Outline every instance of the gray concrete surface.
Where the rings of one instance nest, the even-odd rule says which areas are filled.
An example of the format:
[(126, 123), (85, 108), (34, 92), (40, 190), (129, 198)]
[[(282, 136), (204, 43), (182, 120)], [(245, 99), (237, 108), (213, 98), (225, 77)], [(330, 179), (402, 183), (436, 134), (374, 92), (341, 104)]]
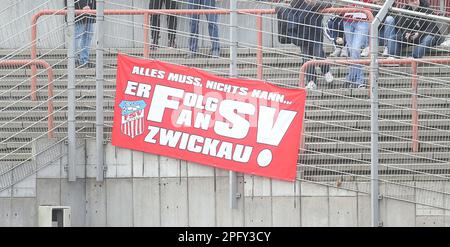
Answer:
[[(352, 191), (301, 181), (292, 183), (239, 174), (238, 179), (238, 192), (240, 196), (236, 210), (229, 207), (227, 171), (169, 158), (117, 148), (107, 144), (105, 150), (108, 175), (103, 183), (95, 182), (95, 173), (87, 168), (93, 165), (94, 155), (91, 149), (95, 140), (87, 140), (77, 153), (77, 163), (81, 170), (86, 172), (86, 176), (79, 176), (76, 182), (68, 182), (63, 171), (68, 159), (64, 156), (44, 169), (36, 176), (32, 176), (15, 185), (11, 193), (7, 191), (0, 194), (0, 226), (38, 226), (37, 210), (40, 205), (60, 205), (72, 207), (72, 226), (338, 226), (370, 226), (370, 196)], [(381, 203), (381, 213), (384, 226), (450, 226), (450, 211), (387, 198), (382, 198)], [(414, 199), (419, 193), (396, 186), (383, 186), (379, 189), (382, 194), (393, 196), (403, 195), (407, 199)], [(449, 184), (441, 182), (428, 182), (421, 187), (438, 188), (447, 188)], [(347, 188), (368, 187), (367, 183), (348, 182)], [(437, 200), (443, 199), (437, 194), (431, 196)], [(39, 140), (40, 145), (45, 145), (45, 140)]]

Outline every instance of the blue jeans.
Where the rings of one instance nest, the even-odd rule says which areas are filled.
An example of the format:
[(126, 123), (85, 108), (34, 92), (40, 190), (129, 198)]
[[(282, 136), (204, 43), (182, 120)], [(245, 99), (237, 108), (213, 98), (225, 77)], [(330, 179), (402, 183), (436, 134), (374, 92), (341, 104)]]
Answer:
[[(351, 59), (359, 59), (361, 55), (361, 50), (367, 43), (369, 28), (369, 23), (365, 22), (356, 21), (352, 22), (344, 22), (344, 27), (345, 37), (347, 44), (348, 51)], [(362, 65), (351, 65), (349, 71), (349, 72), (346, 78), (347, 81), (352, 83), (359, 84), (364, 84), (364, 79), (363, 74)]]
[[(209, 34), (212, 44), (212, 49), (211, 47), (212, 52), (220, 52), (220, 47), (218, 33), (218, 27), (217, 23), (218, 19), (218, 14), (206, 14), (206, 18), (208, 22), (208, 28)], [(191, 34), (189, 40), (189, 48), (191, 52), (198, 52), (198, 44), (199, 22), (199, 15), (194, 13), (191, 17), (190, 26), (190, 30)], [(215, 0), (189, 0), (188, 9), (215, 9)]]
[(435, 46), (438, 42), (438, 37), (434, 35), (428, 34), (422, 36), (419, 40), (418, 44), (407, 43), (407, 42), (404, 38), (402, 33), (401, 33), (396, 36), (394, 41), (389, 44), (389, 54), (397, 56), (400, 56), (402, 50), (408, 46), (413, 45), (414, 45), (414, 47), (412, 51), (412, 57), (415, 58), (422, 58), (429, 49), (431, 47)]
[(388, 50), (392, 42), (395, 42), (395, 36), (396, 30), (395, 25), (395, 21), (394, 17), (390, 16), (387, 16), (382, 26), (381, 32), (380, 33), (380, 37), (382, 37), (382, 45), (387, 46), (388, 48)]
[(93, 21), (88, 19), (86, 22), (80, 21), (75, 22), (75, 52), (78, 60), (80, 64), (84, 64), (88, 62), (89, 58), (90, 46), (93, 34), (93, 29), (94, 25)]
[[(395, 21), (394, 17), (390, 16), (387, 16), (384, 22), (380, 25), (379, 34), (379, 40), (378, 44), (382, 46), (389, 46), (388, 43), (393, 41), (394, 39), (395, 41), (395, 30), (396, 32), (395, 25)], [(366, 43), (364, 47), (368, 47), (369, 45), (369, 38), (366, 38)]]

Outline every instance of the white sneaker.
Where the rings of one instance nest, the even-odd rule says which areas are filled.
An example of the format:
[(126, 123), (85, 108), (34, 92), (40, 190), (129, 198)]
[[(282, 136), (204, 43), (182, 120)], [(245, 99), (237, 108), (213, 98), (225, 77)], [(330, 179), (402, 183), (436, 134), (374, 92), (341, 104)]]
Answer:
[(367, 57), (369, 54), (369, 47), (367, 47), (363, 49), (361, 53), (361, 57)]
[(305, 88), (309, 90), (316, 90), (317, 88), (317, 86), (315, 82), (314, 81), (310, 81), (306, 86)]
[(325, 76), (325, 80), (328, 84), (329, 83), (333, 82), (334, 78), (331, 72), (330, 71), (326, 73)]
[(330, 55), (330, 57), (339, 57), (341, 54), (342, 49), (340, 48), (335, 48), (335, 49)]
[(343, 57), (348, 57), (348, 51), (347, 47), (346, 47), (342, 48), (342, 50), (340, 56)]
[(384, 49), (382, 55), (383, 56), (389, 56), (389, 52), (387, 47), (384, 47)]
[[(389, 67), (395, 67), (400, 65), (397, 63), (387, 63), (389, 64), (384, 64), (384, 66)], [(398, 58), (396, 58), (392, 56), (389, 56), (385, 59), (389, 60), (394, 61)]]
[(448, 38), (448, 39), (444, 41), (441, 45), (441, 46), (450, 47), (450, 38)]

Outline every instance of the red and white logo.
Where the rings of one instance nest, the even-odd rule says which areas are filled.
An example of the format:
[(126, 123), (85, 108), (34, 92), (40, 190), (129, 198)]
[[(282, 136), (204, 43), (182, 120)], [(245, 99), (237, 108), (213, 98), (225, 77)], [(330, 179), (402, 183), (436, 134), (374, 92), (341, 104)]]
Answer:
[(134, 138), (144, 133), (144, 110), (147, 104), (142, 100), (138, 101), (123, 101), (118, 105), (122, 109), (121, 126), (121, 133)]

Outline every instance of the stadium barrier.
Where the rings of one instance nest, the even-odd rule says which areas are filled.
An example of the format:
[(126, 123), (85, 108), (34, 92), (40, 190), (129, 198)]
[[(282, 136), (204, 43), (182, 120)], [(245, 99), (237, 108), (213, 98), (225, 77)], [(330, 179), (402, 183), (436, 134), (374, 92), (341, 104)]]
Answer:
[[(177, 15), (200, 14), (213, 14), (228, 15), (231, 11), (227, 9), (202, 9), (198, 10), (180, 9), (141, 9), (137, 10), (104, 10), (105, 15), (144, 15), (144, 41), (143, 54), (145, 58), (148, 58), (150, 52), (149, 45), (149, 22), (151, 14), (170, 14)], [(275, 14), (275, 9), (242, 9), (237, 11), (238, 13), (245, 14), (253, 14), (257, 15), (256, 25), (257, 29), (257, 79), (262, 80), (263, 78), (263, 41), (262, 30), (263, 26), (262, 21), (262, 15), (267, 14)], [(31, 59), (37, 59), (37, 25), (39, 17), (46, 15), (66, 15), (68, 10), (42, 10), (32, 16), (31, 35)], [(321, 11), (323, 13), (333, 13), (337, 14), (342, 13), (363, 12), (368, 16), (368, 20), (372, 21), (374, 17), (370, 10), (358, 8), (328, 8)], [(84, 14), (91, 14), (95, 15), (96, 11), (94, 10), (76, 10), (75, 15)], [(33, 64), (31, 68), (32, 72), (32, 88), (35, 88), (36, 82), (34, 76), (36, 73), (36, 68)], [(37, 100), (34, 91), (32, 91), (32, 100)]]
[[(411, 72), (412, 70), (411, 78), (412, 96), (411, 94), (412, 120), (412, 148), (413, 152), (418, 152), (419, 148), (419, 124), (418, 101), (418, 74), (417, 72), (418, 64), (450, 64), (450, 58), (422, 59), (416, 59), (407, 58), (403, 59), (379, 59), (378, 62), (380, 65), (393, 64), (407, 64), (411, 65)], [(317, 66), (327, 64), (354, 65), (352, 64), (368, 65), (371, 63), (370, 59), (362, 59), (358, 60), (311, 60), (303, 64), (300, 70), (300, 74), (299, 87), (305, 87), (305, 75), (308, 67), (313, 66)], [(302, 148), (304, 144), (304, 141), (301, 142)], [(370, 90), (370, 84), (369, 87)]]
[[(53, 69), (47, 61), (34, 59), (32, 60), (0, 60), (0, 67), (11, 66), (29, 66), (33, 67), (40, 66), (44, 68), (47, 72), (48, 82), (48, 98), (47, 102), (48, 112), (48, 138), (53, 138), (53, 113), (54, 109), (53, 104), (53, 86), (54, 76)], [(37, 86), (35, 82), (31, 87), (32, 93), (30, 94), (34, 95), (34, 100), (36, 100), (36, 94)], [(32, 74), (32, 79), (36, 79), (36, 74)]]

